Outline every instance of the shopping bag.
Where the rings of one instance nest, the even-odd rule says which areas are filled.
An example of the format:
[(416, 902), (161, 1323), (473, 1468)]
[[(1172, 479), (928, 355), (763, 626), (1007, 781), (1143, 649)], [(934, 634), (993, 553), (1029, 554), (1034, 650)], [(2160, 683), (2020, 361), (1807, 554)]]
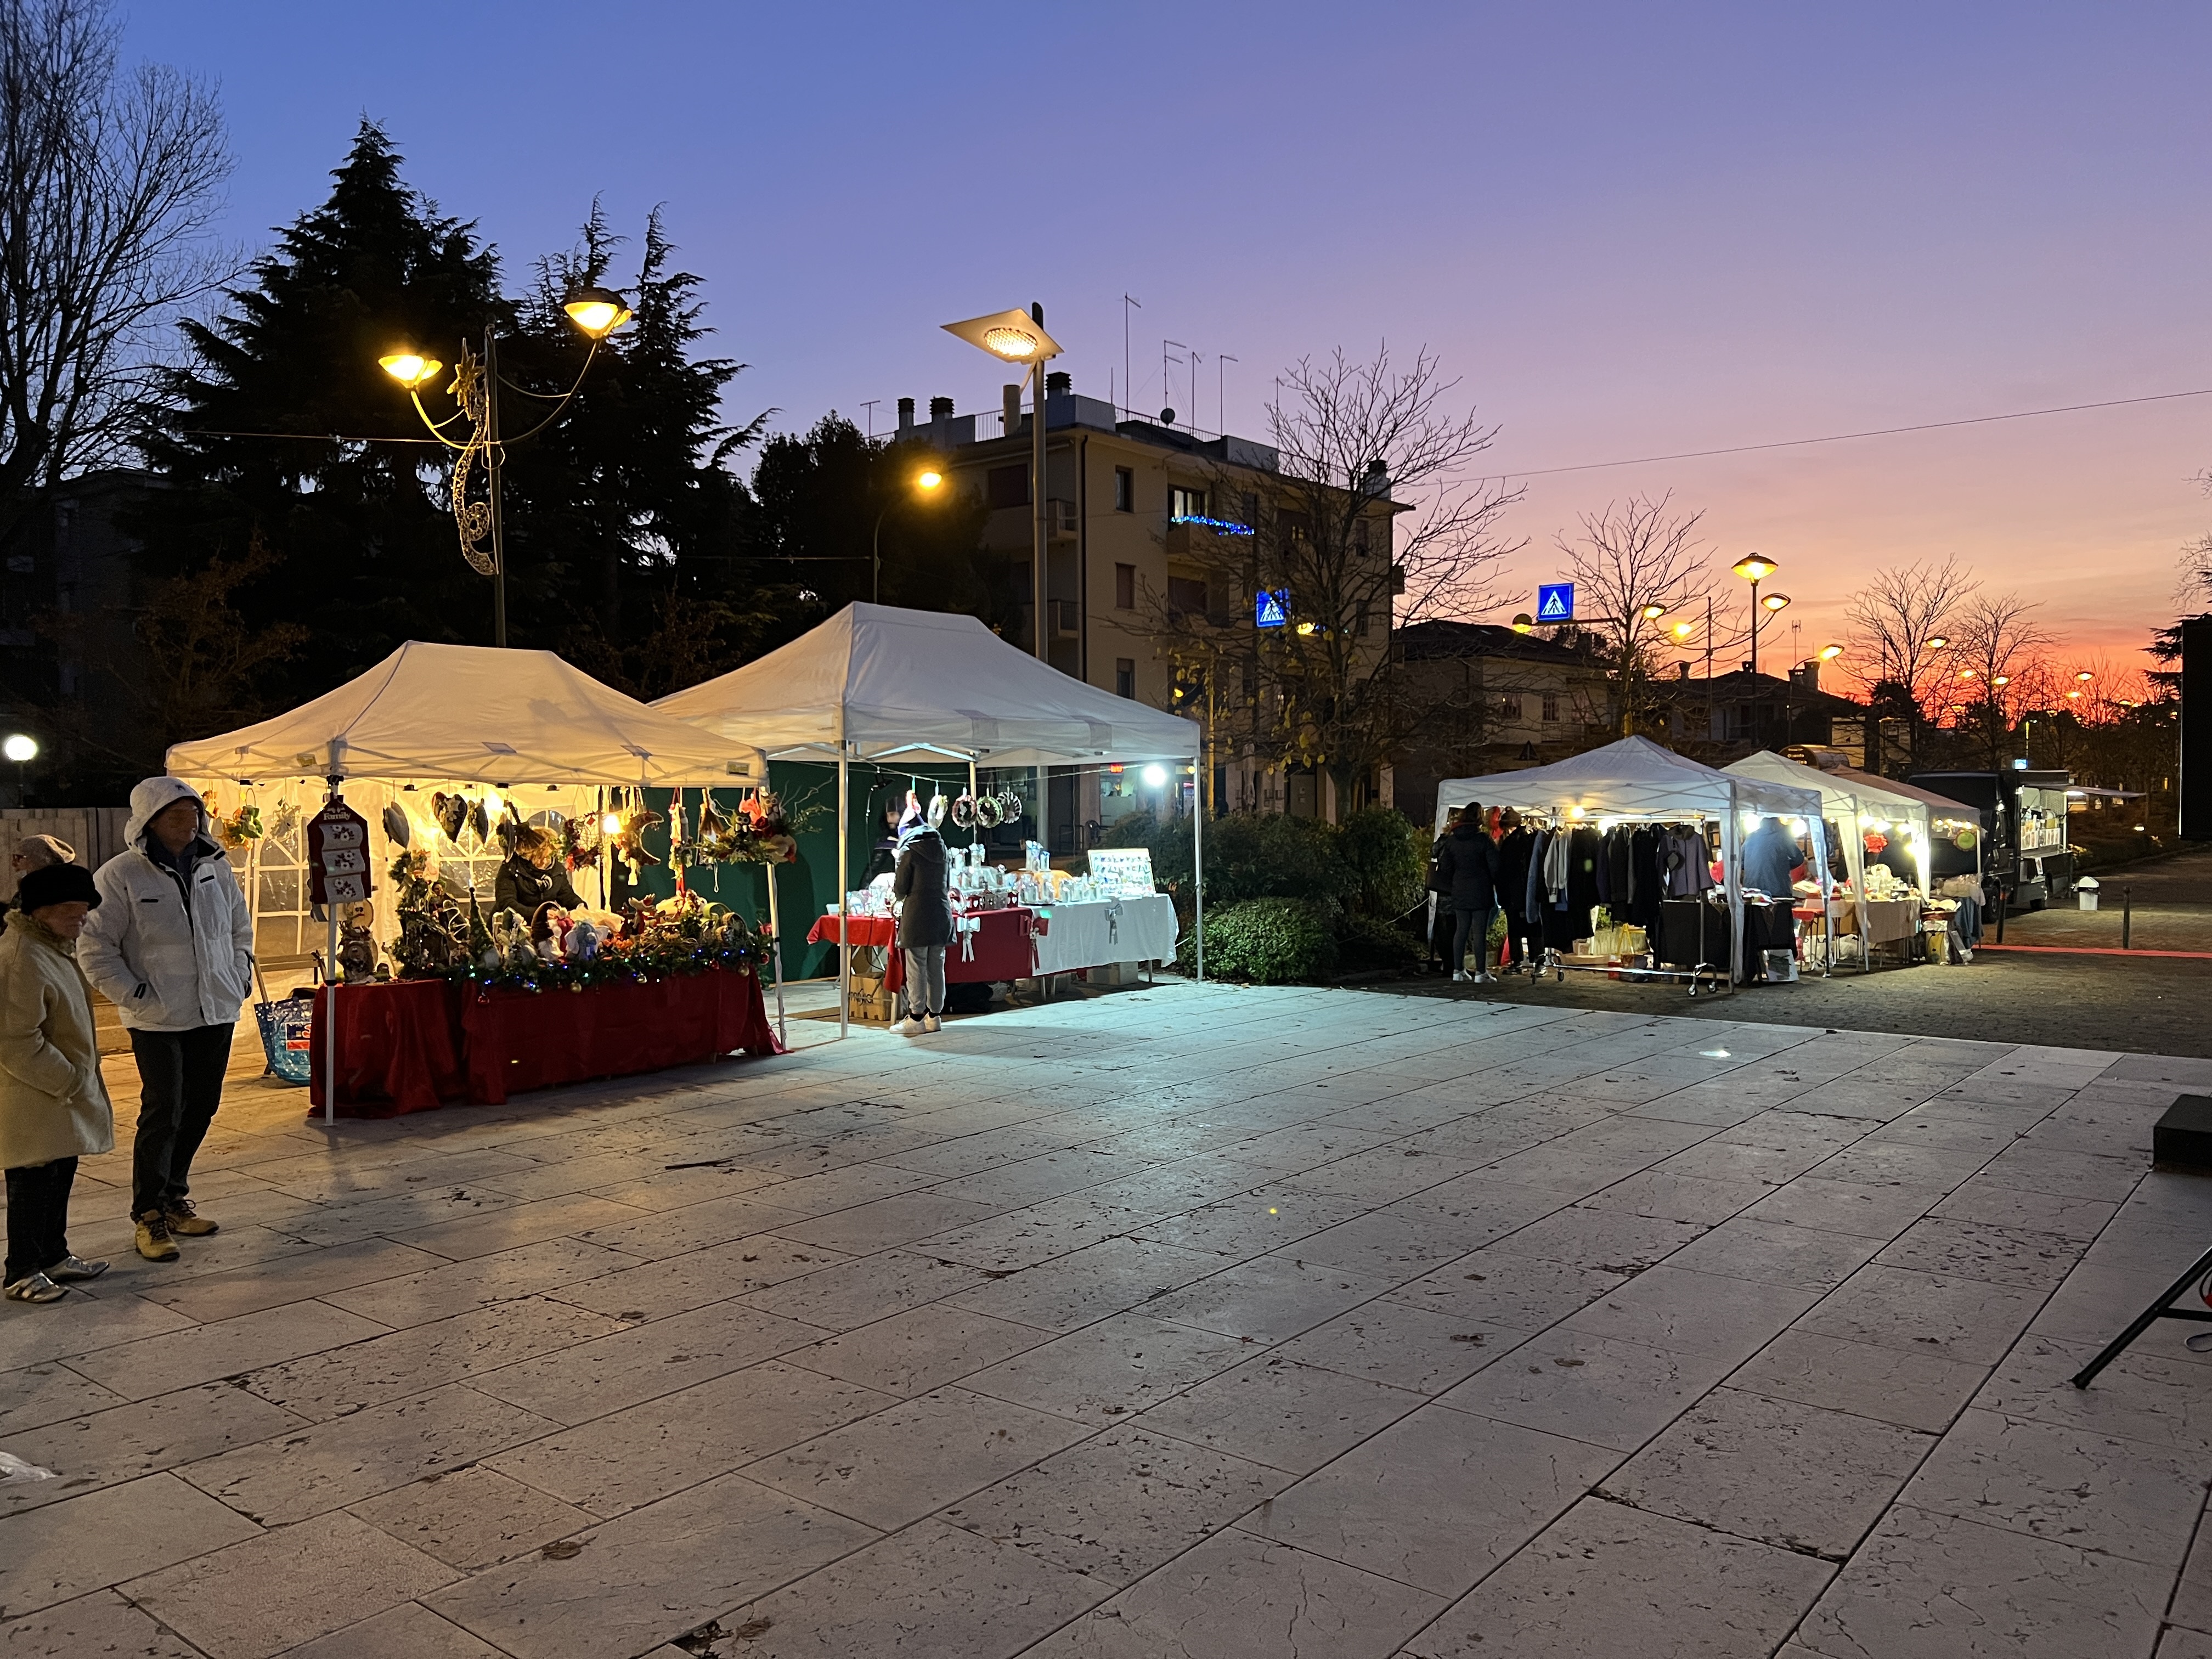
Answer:
[(253, 1006), (269, 1073), (285, 1084), (303, 1087), (310, 1082), (312, 1059), (312, 993), (270, 1000), (257, 963), (254, 973), (264, 999)]

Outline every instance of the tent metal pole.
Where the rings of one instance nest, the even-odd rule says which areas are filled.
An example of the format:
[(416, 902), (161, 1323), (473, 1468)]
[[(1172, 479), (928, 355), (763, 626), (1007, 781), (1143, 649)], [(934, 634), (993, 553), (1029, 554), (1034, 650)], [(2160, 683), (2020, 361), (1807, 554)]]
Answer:
[(1205, 815), (1202, 799), (1195, 785), (1195, 770), (1200, 757), (1194, 757), (1194, 804), (1196, 809), (1194, 822), (1194, 946), (1197, 981), (1203, 984), (1205, 978), (1203, 924), (1203, 873), (1202, 847)]
[(784, 975), (781, 953), (781, 929), (775, 863), (763, 865), (766, 878), (773, 970), (776, 999), (778, 1037), (782, 1046), (788, 1048)]
[(1726, 892), (1730, 915), (1730, 990), (1747, 975), (1748, 969), (1743, 957), (1744, 918), (1741, 863), (1741, 851), (1743, 839), (1741, 823), (1741, 806), (1736, 788), (1730, 784), (1722, 838)]
[(849, 768), (848, 745), (841, 741), (838, 763), (838, 872), (839, 1033), (841, 1041), (849, 1035), (849, 1001), (851, 981), (848, 879), (849, 876)]

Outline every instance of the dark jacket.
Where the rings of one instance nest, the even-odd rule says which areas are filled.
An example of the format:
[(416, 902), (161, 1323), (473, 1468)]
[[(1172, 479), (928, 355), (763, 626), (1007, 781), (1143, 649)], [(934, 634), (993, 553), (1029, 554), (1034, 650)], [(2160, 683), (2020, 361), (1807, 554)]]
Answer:
[(1508, 913), (1517, 915), (1525, 915), (1525, 896), (1535, 836), (1525, 825), (1515, 829), (1498, 844), (1499, 901)]
[(1479, 909), (1494, 902), (1500, 862), (1498, 847), (1481, 828), (1462, 824), (1448, 839), (1437, 862), (1437, 877), (1441, 890), (1448, 892), (1453, 908)]
[(947, 884), (947, 862), (945, 844), (935, 832), (926, 828), (911, 832), (898, 855), (892, 888), (893, 896), (901, 902), (897, 929), (897, 944), (902, 950), (947, 945), (951, 941), (952, 931)]
[(567, 908), (582, 908), (583, 901), (575, 892), (564, 867), (559, 865), (541, 872), (528, 859), (519, 854), (506, 860), (497, 872), (495, 886), (495, 911), (512, 908), (534, 922), (540, 907), (550, 902)]

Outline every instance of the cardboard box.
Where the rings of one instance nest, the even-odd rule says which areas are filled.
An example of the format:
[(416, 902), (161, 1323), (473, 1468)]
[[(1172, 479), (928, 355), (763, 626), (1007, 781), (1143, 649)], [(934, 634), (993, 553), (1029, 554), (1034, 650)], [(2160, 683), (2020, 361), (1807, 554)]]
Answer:
[(896, 1016), (897, 999), (884, 980), (854, 975), (850, 981), (848, 1006), (848, 1018), (856, 1022), (889, 1025)]

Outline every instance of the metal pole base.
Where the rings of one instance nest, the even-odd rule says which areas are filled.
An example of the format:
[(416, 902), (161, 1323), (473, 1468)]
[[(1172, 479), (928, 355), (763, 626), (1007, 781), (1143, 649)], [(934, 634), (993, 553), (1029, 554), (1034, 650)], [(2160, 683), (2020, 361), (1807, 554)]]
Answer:
[(2203, 1309), (2175, 1309), (2166, 1305), (2202, 1281), (2208, 1273), (2212, 1273), (2212, 1249), (2208, 1249), (2194, 1264), (2069, 1382), (2078, 1389), (2086, 1389), (2099, 1373), (2116, 1358), (2160, 1318), (2212, 1323), (2212, 1310)]

